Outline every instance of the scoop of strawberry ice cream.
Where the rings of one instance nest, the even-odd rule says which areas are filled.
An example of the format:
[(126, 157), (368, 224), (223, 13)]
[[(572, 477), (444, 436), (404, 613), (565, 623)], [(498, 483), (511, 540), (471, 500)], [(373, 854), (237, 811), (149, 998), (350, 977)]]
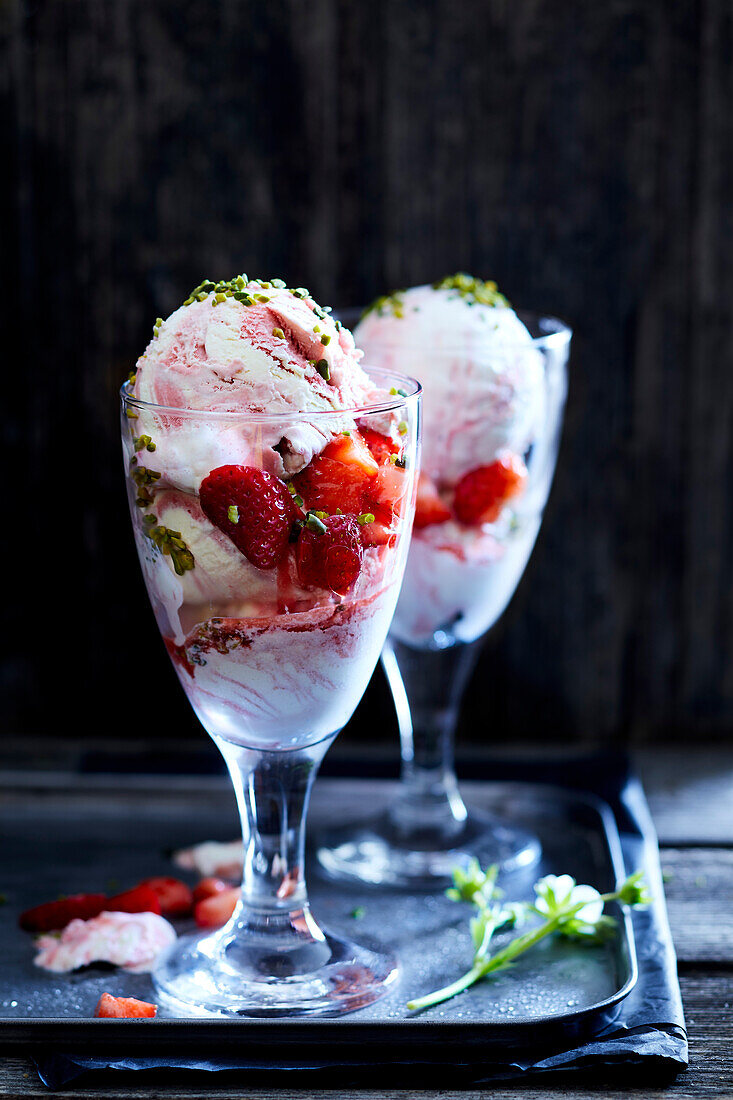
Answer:
[[(333, 433), (354, 424), (347, 416), (342, 425), (330, 420), (327, 428), (305, 420), (282, 429), (277, 415), (356, 408), (368, 402), (375, 389), (360, 366), (361, 352), (356, 350), (352, 335), (314, 302), (306, 290), (285, 288), (281, 281), (247, 281), (244, 276), (225, 284), (203, 283), (181, 307), (156, 324), (155, 335), (137, 363), (133, 396), (161, 407), (212, 413), (207, 420), (140, 408), (136, 428), (141, 435), (149, 436), (154, 449), (143, 454), (148, 469), (162, 473), (163, 483), (193, 493), (211, 469), (227, 464), (256, 465), (278, 476), (297, 472), (321, 451)], [(216, 414), (265, 413), (273, 421), (255, 425), (226, 416), (216, 421)]]
[(53, 972), (69, 972), (96, 962), (107, 962), (133, 972), (145, 972), (151, 970), (158, 956), (176, 940), (176, 932), (165, 918), (152, 912), (131, 913), (105, 912), (89, 920), (73, 919), (58, 937), (52, 934), (40, 936), (36, 942), (39, 951), (34, 960), (35, 965)]
[(377, 301), (354, 330), (355, 341), (365, 354), (367, 363), (403, 371), (418, 378), (423, 386), (423, 425), (422, 468), (431, 478), (453, 485), (468, 470), (491, 462), (502, 449), (522, 454), (530, 444), (544, 413), (543, 362), (525, 325), (494, 286), (457, 275), (434, 285), (418, 286)]

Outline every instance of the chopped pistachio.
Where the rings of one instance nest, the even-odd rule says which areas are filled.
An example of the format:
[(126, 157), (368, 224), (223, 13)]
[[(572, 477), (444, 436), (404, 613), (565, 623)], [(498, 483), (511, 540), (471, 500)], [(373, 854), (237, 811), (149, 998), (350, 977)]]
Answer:
[(375, 522), (375, 518), (374, 514), (370, 513), (363, 513), (357, 517), (358, 522), (361, 526)]
[(315, 368), (326, 382), (330, 381), (330, 367), (326, 359), (320, 359), (315, 364)]
[(278, 339), (283, 340), (285, 339), (285, 335), (283, 330), (279, 327), (275, 327), (272, 331), (272, 335)]
[(305, 522), (305, 525), (312, 533), (321, 535), (326, 533), (327, 529), (326, 525), (321, 520), (321, 519), (312, 512), (309, 512)]
[(235, 505), (229, 505), (227, 512), (229, 522), (235, 525), (239, 523), (239, 516), (238, 507)]
[(322, 334), (320, 337), (320, 341), (323, 346), (327, 346), (331, 340), (331, 336), (327, 334)]
[(496, 282), (478, 279), (464, 272), (459, 272), (454, 275), (446, 277), (432, 284), (434, 290), (453, 290), (469, 305), (480, 304), (493, 307), (508, 307), (509, 303), (505, 296), (498, 291)]
[(397, 429), (400, 435), (405, 435), (408, 430), (408, 424), (404, 421), (400, 421), (397, 427)]

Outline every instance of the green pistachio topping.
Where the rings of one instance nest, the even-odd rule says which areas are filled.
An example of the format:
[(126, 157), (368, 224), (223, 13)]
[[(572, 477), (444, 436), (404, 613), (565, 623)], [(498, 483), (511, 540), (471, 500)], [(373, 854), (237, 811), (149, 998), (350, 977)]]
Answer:
[(278, 339), (283, 340), (285, 339), (285, 335), (283, 330), (279, 327), (275, 327), (272, 331), (272, 335)]
[(229, 522), (236, 525), (239, 521), (239, 517), (238, 508), (236, 505), (229, 505), (227, 512)]
[(327, 334), (322, 334), (320, 337), (320, 341), (323, 346), (328, 346), (331, 340), (331, 336)]
[(186, 571), (191, 570), (195, 567), (195, 558), (181, 537), (181, 533), (157, 524), (156, 516), (148, 514), (143, 517), (144, 529), (144, 534), (153, 541), (158, 550), (166, 556), (170, 557), (176, 574), (182, 576)]
[(480, 304), (495, 307), (508, 307), (509, 303), (505, 296), (498, 291), (496, 282), (482, 280), (460, 271), (454, 275), (446, 277), (432, 284), (434, 290), (445, 290), (454, 291), (469, 304)]
[(138, 419), (138, 413), (127, 407), (126, 411), (126, 415), (128, 419), (134, 420)]
[(398, 318), (404, 318), (404, 289), (394, 291), (390, 294), (381, 296), (374, 300), (366, 309), (362, 315), (362, 318), (371, 313), (375, 313), (379, 316), (383, 316), (392, 315)]
[(320, 359), (315, 364), (315, 368), (326, 382), (330, 381), (330, 368), (328, 362), (324, 359)]
[(313, 512), (309, 512), (306, 519), (305, 524), (306, 528), (313, 533), (321, 535), (326, 533), (327, 529), (321, 518)]
[(400, 421), (397, 427), (399, 434), (404, 436), (408, 430), (408, 424), (404, 421)]
[(370, 513), (365, 513), (358, 516), (358, 522), (361, 526), (375, 522), (375, 518), (374, 514)]

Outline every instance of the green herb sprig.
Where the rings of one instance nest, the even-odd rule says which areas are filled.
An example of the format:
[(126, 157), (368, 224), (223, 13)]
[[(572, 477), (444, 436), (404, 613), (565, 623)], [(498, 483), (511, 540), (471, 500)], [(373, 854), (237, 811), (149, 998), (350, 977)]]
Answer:
[[(475, 859), (466, 870), (457, 869), (453, 872), (454, 886), (445, 892), (451, 900), (471, 903), (478, 912), (469, 922), (475, 951), (472, 967), (452, 984), (425, 996), (407, 1002), (408, 1010), (420, 1011), (446, 1001), (467, 989), (490, 974), (509, 967), (517, 957), (553, 934), (589, 943), (600, 942), (613, 933), (615, 919), (603, 914), (605, 903), (613, 901), (631, 907), (644, 907), (650, 902), (641, 871), (632, 874), (614, 891), (602, 894), (590, 886), (580, 885), (569, 875), (543, 877), (534, 886), (535, 902), (507, 903), (503, 901), (503, 892), (496, 885), (498, 867), (494, 864), (484, 872)], [(522, 925), (533, 916), (542, 918), (539, 925), (517, 936), (492, 956), (489, 950), (494, 933)]]

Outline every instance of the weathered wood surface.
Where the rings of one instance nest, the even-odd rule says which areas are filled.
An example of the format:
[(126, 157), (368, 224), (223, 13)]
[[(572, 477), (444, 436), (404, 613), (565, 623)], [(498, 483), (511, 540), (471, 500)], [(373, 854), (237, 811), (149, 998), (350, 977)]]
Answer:
[[(500, 743), (520, 736), (685, 741), (724, 734), (733, 719), (732, 447), (733, 375), (733, 134), (730, 0), (615, 0), (611, 3), (485, 0), (349, 3), (331, 0), (183, 4), (178, 0), (6, 0), (0, 6), (0, 116), (7, 162), (0, 178), (3, 218), (4, 429), (16, 522), (23, 525), (23, 553), (3, 600), (11, 623), (3, 675), (9, 732), (58, 731), (58, 709), (70, 711), (82, 726), (97, 722), (102, 708), (110, 735), (127, 733), (127, 710), (105, 706), (119, 691), (155, 680), (171, 693), (154, 736), (195, 735), (196, 726), (154, 632), (127, 528), (115, 414), (115, 389), (147, 341), (154, 318), (170, 311), (203, 274), (279, 273), (332, 302), (363, 302), (384, 289), (429, 279), (461, 267), (496, 277), (516, 303), (559, 312), (575, 324), (570, 404), (557, 480), (543, 532), (519, 594), (489, 648), (469, 699), (463, 736)], [(355, 721), (355, 731), (373, 737), (394, 727), (385, 690), (379, 685)]]

